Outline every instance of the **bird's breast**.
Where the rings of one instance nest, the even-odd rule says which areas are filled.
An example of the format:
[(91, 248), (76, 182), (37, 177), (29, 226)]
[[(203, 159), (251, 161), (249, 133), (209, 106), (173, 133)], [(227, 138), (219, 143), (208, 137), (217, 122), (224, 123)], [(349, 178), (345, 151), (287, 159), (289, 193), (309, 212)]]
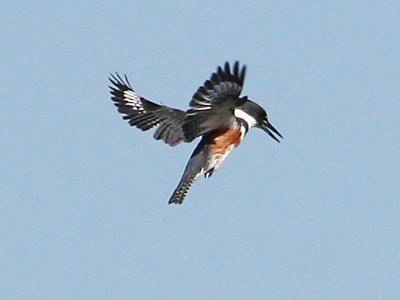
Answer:
[(220, 134), (215, 137), (212, 146), (211, 146), (213, 154), (224, 154), (228, 152), (238, 145), (239, 145), (242, 139), (242, 132), (239, 127), (234, 129), (229, 129), (224, 131)]
[(232, 129), (228, 129), (215, 136), (211, 145), (211, 152), (210, 158), (206, 172), (206, 174), (213, 171), (218, 169), (228, 155), (235, 147), (239, 145), (243, 137), (242, 131), (241, 131), (240, 127)]

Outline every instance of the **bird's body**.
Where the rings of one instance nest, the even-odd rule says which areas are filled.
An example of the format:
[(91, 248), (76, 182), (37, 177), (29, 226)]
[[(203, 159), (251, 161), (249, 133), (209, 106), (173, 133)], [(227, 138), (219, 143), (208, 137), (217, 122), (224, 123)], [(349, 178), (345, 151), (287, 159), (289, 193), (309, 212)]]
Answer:
[(232, 72), (227, 62), (223, 70), (221, 66), (195, 93), (190, 104), (190, 109), (185, 111), (154, 103), (140, 96), (134, 92), (125, 75), (125, 81), (117, 74), (110, 77), (112, 99), (120, 112), (124, 114), (123, 118), (129, 120), (130, 125), (135, 126), (144, 131), (157, 126), (154, 136), (155, 140), (161, 139), (172, 147), (182, 142), (190, 142), (201, 136), (201, 140), (192, 154), (187, 164), (182, 177), (169, 202), (178, 204), (182, 203), (192, 183), (201, 176), (211, 176), (213, 172), (219, 168), (224, 160), (233, 149), (239, 145), (251, 127), (258, 127), (264, 130), (273, 138), (279, 142), (274, 133), (282, 138), (281, 134), (268, 122), (267, 114), (263, 108), (246, 97), (239, 97), (242, 89), (245, 73), (245, 67), (239, 69), (239, 63), (235, 62)]

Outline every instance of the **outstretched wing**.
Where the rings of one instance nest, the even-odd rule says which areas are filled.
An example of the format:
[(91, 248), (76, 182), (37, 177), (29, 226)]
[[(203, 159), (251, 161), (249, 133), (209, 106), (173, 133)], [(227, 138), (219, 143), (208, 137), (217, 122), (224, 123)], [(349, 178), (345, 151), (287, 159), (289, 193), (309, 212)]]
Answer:
[(191, 108), (187, 112), (187, 117), (183, 124), (183, 129), (186, 141), (190, 142), (197, 137), (211, 131), (228, 126), (230, 121), (234, 117), (233, 110), (236, 106), (240, 105), (240, 95), (245, 78), (246, 66), (240, 67), (236, 61), (232, 69), (227, 61), (223, 67), (218, 67), (217, 71), (197, 90), (189, 104)]
[(127, 120), (131, 126), (135, 126), (141, 130), (146, 131), (154, 127), (158, 126), (154, 134), (154, 138), (157, 140), (162, 140), (171, 146), (175, 146), (184, 140), (184, 136), (182, 128), (182, 124), (186, 114), (184, 111), (157, 104), (146, 99), (137, 94), (132, 88), (126, 76), (123, 80), (120, 75), (116, 73), (115, 75), (112, 74), (109, 79), (112, 85), (110, 87), (111, 98), (116, 106), (118, 107), (118, 111), (124, 115), (123, 119)]

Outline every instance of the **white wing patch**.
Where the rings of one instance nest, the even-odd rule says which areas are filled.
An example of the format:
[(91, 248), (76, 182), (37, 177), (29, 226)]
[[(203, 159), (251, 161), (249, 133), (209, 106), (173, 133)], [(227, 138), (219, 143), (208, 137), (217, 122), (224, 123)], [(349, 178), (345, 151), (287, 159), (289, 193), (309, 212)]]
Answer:
[(126, 105), (127, 105), (131, 106), (133, 110), (140, 111), (144, 111), (143, 105), (141, 101), (141, 97), (137, 94), (131, 90), (127, 90), (125, 91), (124, 92), (124, 98), (126, 101)]

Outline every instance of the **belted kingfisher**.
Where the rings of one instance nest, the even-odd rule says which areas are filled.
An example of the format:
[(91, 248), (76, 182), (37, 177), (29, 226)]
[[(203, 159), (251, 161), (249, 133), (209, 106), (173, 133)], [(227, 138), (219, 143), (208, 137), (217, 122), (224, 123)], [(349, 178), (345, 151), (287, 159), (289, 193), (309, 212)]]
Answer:
[(246, 66), (240, 67), (239, 62), (235, 62), (232, 68), (227, 61), (223, 67), (219, 67), (203, 85), (199, 87), (189, 104), (190, 108), (186, 111), (154, 103), (137, 94), (132, 88), (125, 74), (124, 80), (118, 73), (112, 74), (109, 79), (113, 86), (109, 86), (112, 99), (119, 112), (123, 114), (123, 119), (127, 120), (131, 126), (135, 126), (143, 131), (156, 127), (154, 138), (158, 140), (162, 140), (172, 147), (183, 142), (191, 142), (201, 135), (201, 139), (191, 156), (188, 162), (178, 185), (170, 198), (169, 203), (181, 204), (193, 182), (201, 176), (210, 177), (220, 166), (232, 149), (238, 146), (251, 127), (261, 128), (271, 137), (279, 143), (278, 137), (283, 138), (279, 131), (272, 126), (264, 109), (246, 96), (240, 97), (245, 77)]

